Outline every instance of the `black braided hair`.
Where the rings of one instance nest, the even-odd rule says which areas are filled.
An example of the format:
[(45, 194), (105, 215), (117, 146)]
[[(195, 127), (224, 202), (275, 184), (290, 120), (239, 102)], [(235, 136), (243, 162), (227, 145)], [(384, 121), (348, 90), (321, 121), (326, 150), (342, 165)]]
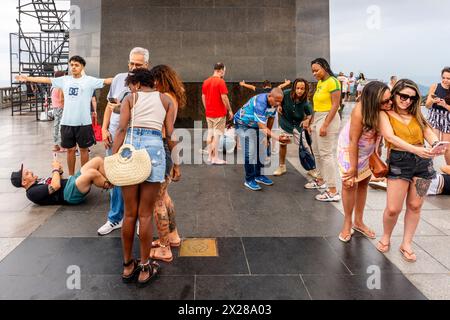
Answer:
[(316, 58), (311, 62), (311, 66), (314, 64), (318, 64), (331, 76), (335, 76), (335, 75), (331, 69), (331, 68), (327, 60), (323, 58)]

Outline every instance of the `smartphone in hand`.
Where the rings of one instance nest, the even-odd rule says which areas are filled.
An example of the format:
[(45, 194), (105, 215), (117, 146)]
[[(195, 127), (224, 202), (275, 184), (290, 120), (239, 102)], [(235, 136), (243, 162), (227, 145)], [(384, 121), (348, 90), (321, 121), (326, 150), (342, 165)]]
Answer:
[(430, 152), (434, 154), (440, 154), (444, 153), (447, 148), (450, 144), (450, 142), (446, 141), (441, 141), (435, 145), (431, 150)]

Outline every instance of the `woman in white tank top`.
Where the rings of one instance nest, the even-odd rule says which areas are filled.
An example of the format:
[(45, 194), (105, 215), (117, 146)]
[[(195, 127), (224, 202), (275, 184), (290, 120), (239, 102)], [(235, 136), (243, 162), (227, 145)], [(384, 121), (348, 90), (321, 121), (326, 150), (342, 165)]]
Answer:
[[(148, 69), (136, 69), (127, 77), (126, 82), (133, 94), (129, 95), (122, 103), (120, 117), (120, 122), (114, 139), (113, 154), (117, 153), (123, 142), (130, 143), (131, 134), (133, 138), (133, 145), (137, 150), (144, 149), (149, 153), (152, 163), (152, 169), (150, 177), (144, 182), (138, 185), (122, 187), (122, 191), (125, 205), (122, 233), (124, 264), (122, 278), (124, 282), (131, 282), (139, 272), (138, 285), (144, 286), (157, 274), (159, 266), (156, 262), (150, 262), (149, 255), (153, 238), (152, 231), (152, 215), (156, 199), (159, 193), (161, 186), (165, 179), (165, 154), (161, 130), (165, 128), (166, 135), (169, 140), (173, 132), (174, 120), (174, 111), (172, 99), (154, 90), (154, 76)], [(139, 217), (140, 262), (132, 258), (133, 242), (136, 222)], [(134, 107), (134, 127), (133, 132), (129, 126), (131, 121), (132, 109)], [(173, 144), (169, 143), (169, 149), (173, 149)]]

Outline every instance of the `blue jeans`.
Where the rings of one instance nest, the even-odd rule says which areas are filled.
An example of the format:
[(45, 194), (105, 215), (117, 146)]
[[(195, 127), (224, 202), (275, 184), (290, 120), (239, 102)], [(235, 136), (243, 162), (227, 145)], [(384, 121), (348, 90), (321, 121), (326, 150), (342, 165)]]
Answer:
[[(124, 201), (122, 195), (121, 188), (116, 186), (108, 192), (110, 192), (110, 209), (108, 213), (108, 221), (113, 222), (111, 223), (116, 223), (120, 222), (123, 218), (124, 214)], [(112, 155), (112, 148), (108, 148), (106, 151), (106, 155), (108, 156)], [(113, 138), (116, 130), (115, 129), (111, 130), (113, 128), (110, 128), (110, 134), (111, 132), (111, 134)]]
[(245, 174), (245, 181), (249, 182), (260, 176), (261, 176), (261, 169), (264, 167), (263, 162), (265, 158), (266, 150), (263, 144), (264, 144), (265, 135), (257, 128), (253, 128), (245, 126), (240, 125), (236, 125), (236, 132), (239, 137), (241, 145), (243, 149), (244, 162)]

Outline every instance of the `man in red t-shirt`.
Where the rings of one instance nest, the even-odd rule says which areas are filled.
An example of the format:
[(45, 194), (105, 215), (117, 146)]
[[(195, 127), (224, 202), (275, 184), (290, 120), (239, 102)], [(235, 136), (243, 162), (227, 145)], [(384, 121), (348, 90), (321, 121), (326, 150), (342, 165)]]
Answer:
[(228, 90), (225, 81), (223, 80), (226, 70), (224, 63), (215, 63), (213, 76), (204, 81), (202, 88), (202, 100), (205, 111), (208, 128), (207, 148), (209, 157), (208, 160), (213, 164), (221, 165), (227, 162), (219, 158), (217, 153), (220, 136), (224, 134), (227, 113), (230, 120), (233, 120), (233, 114), (228, 97)]

